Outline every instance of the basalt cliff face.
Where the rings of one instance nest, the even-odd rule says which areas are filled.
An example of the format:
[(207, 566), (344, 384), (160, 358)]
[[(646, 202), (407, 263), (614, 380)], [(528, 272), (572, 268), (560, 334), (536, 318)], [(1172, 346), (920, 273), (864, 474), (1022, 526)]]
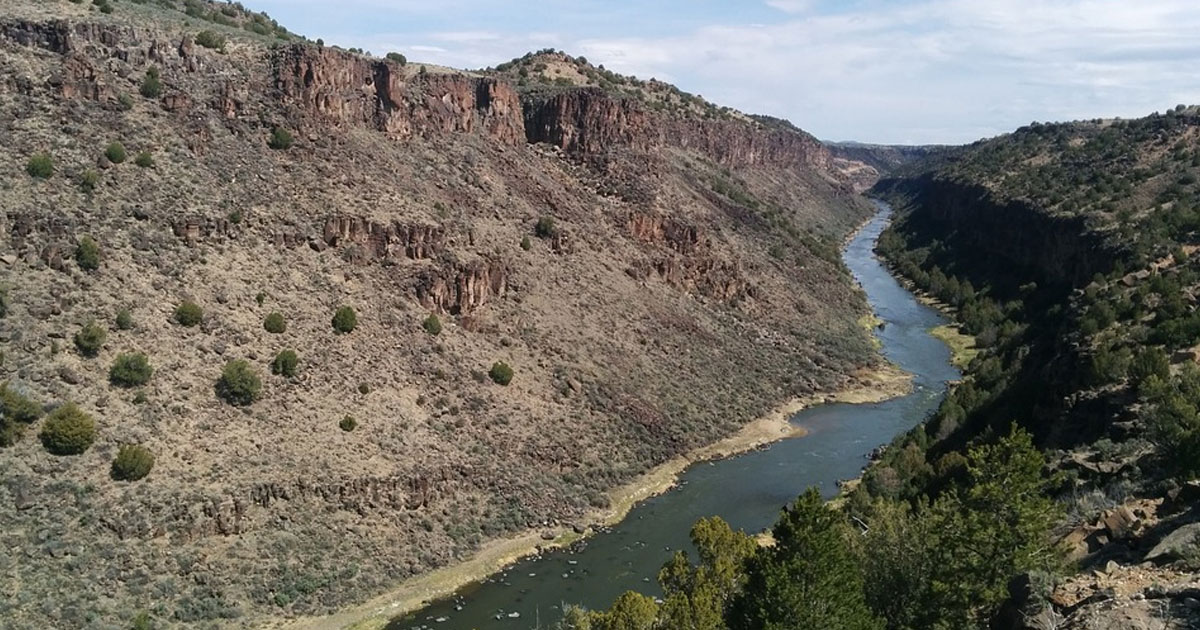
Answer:
[(648, 110), (632, 99), (614, 96), (599, 88), (581, 88), (546, 96), (538, 95), (526, 100), (526, 135), (530, 142), (551, 144), (569, 153), (592, 158), (601, 157), (624, 148), (647, 150), (654, 148), (670, 148), (697, 152), (725, 167), (769, 166), (810, 170), (837, 180), (830, 151), (812, 136), (798, 131), (768, 129), (742, 120), (703, 120), (659, 114)]
[[(321, 613), (362, 599), (402, 580), (461, 559), (489, 538), (581, 520), (607, 501), (604, 491), (673, 456), (727, 434), (789, 398), (844, 386), (856, 370), (878, 360), (857, 320), (867, 306), (833, 253), (838, 242), (871, 212), (829, 165), (829, 154), (809, 136), (739, 121), (671, 115), (590, 90), (569, 89), (548, 100), (535, 99), (501, 77), (406, 65), (292, 40), (273, 41), (215, 24), (191, 25), (164, 3), (119, 3), (111, 16), (70, 2), (28, 3), (3, 0), (0, 10), (0, 285), (4, 290), (1, 381), (44, 411), (71, 401), (96, 420), (96, 441), (81, 456), (50, 456), (36, 438), (42, 424), (4, 418), (0, 470), (0, 627), (118, 627), (143, 608), (165, 625), (257, 626), (279, 617)], [(234, 408), (213, 391), (224, 365), (245, 359), (262, 380), (257, 402)], [(142, 444), (156, 456), (150, 475), (132, 484), (110, 478), (111, 461), (126, 444)], [(147, 384), (130, 390), (110, 384), (109, 367), (123, 353), (145, 353), (154, 371)], [(107, 329), (98, 349), (78, 351), (73, 336), (89, 321)], [(174, 323), (173, 310), (185, 299), (201, 305), (204, 318), (195, 328)], [(299, 354), (299, 371), (292, 378), (270, 373), (273, 358), (285, 348)], [(341, 305), (356, 310), (358, 326), (336, 335), (330, 321)], [(513, 367), (511, 384), (495, 385), (486, 374), (496, 361)], [(195, 43), (205, 28), (228, 38), (221, 51)], [(205, 5), (253, 25), (262, 24), (228, 4)], [(99, 245), (95, 265), (78, 252), (85, 235)], [(273, 312), (284, 316), (285, 332), (267, 332), (263, 320)]]

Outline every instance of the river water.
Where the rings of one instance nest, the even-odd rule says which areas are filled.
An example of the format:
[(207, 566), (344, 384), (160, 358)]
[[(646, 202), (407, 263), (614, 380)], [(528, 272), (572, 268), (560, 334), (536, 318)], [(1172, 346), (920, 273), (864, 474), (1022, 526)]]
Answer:
[(637, 505), (624, 520), (610, 531), (592, 536), (581, 551), (555, 551), (522, 562), (482, 583), (464, 588), (453, 598), (392, 621), (388, 630), (428, 627), (461, 630), (527, 630), (552, 627), (565, 603), (605, 609), (625, 589), (659, 596), (655, 575), (676, 549), (691, 549), (688, 534), (693, 523), (701, 517), (718, 515), (735, 527), (754, 533), (769, 527), (777, 518), (781, 508), (809, 486), (816, 486), (827, 495), (835, 493), (837, 480), (857, 477), (870, 451), (917, 424), (936, 408), (945, 392), (946, 382), (961, 376), (951, 364), (948, 347), (928, 334), (929, 329), (945, 322), (937, 312), (921, 304), (893, 278), (872, 252), (874, 243), (890, 219), (891, 210), (879, 202), (880, 213), (866, 225), (848, 245), (843, 254), (844, 262), (864, 289), (871, 307), (886, 326), (876, 332), (886, 358), (915, 376), (912, 394), (878, 404), (833, 404), (817, 406), (800, 412), (791, 420), (809, 431), (804, 437), (780, 441), (767, 448), (722, 461), (697, 464), (686, 470), (677, 488)]

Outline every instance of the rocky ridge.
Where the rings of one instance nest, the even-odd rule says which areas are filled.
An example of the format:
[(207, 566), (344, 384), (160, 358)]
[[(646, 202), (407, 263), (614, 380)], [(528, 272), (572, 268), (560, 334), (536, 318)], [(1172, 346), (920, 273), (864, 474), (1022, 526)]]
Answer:
[[(72, 400), (97, 419), (98, 441), (80, 457), (52, 457), (38, 445), (36, 425), (0, 454), (0, 588), (14, 596), (0, 603), (0, 626), (122, 627), (142, 608), (166, 625), (257, 626), (267, 619), (328, 611), (465, 555), (489, 538), (576, 519), (605, 501), (603, 491), (679, 453), (730, 433), (785, 399), (835, 389), (876, 358), (857, 320), (866, 306), (830, 249), (871, 211), (829, 165), (829, 153), (809, 136), (731, 120), (688, 120), (582, 89), (540, 107), (500, 76), (425, 68), (290, 40), (271, 44), (215, 23), (187, 24), (157, 4), (120, 3), (112, 16), (66, 2), (0, 4), (1, 177), (0, 250), (7, 311), (1, 332), (3, 380), (45, 407)], [(262, 400), (243, 410), (220, 402), (212, 389), (222, 365), (244, 358), (263, 376)], [(107, 471), (120, 444), (145, 444), (157, 457), (151, 474), (139, 483), (115, 482)], [(118, 353), (145, 351), (155, 371), (146, 387), (126, 391), (108, 383), (108, 368)], [(71, 350), (71, 336), (91, 320), (109, 330), (95, 358)], [(301, 371), (292, 379), (268, 374), (271, 357), (286, 347), (298, 351)], [(186, 298), (203, 306), (203, 322), (193, 329), (172, 323), (174, 307)], [(90, 272), (75, 261), (78, 242), (86, 234), (100, 245), (98, 268)], [(329, 319), (342, 304), (358, 311), (358, 329), (335, 336)], [(516, 370), (508, 388), (490, 383), (485, 372), (500, 359)], [(49, 178), (30, 177), (25, 161), (44, 151), (53, 161)], [(201, 29), (216, 29), (229, 39), (221, 51), (195, 43)], [(286, 333), (264, 331), (264, 318), (274, 311), (286, 317)], [(116, 163), (104, 155), (113, 141), (128, 147), (132, 159)], [(436, 337), (420, 326), (432, 313), (445, 327)], [(294, 137), (284, 148), (268, 147), (276, 129)], [(163, 86), (158, 94), (143, 89), (153, 68)], [(128, 329), (113, 322), (122, 308), (133, 314)], [(351, 433), (337, 427), (347, 414), (358, 420)]]

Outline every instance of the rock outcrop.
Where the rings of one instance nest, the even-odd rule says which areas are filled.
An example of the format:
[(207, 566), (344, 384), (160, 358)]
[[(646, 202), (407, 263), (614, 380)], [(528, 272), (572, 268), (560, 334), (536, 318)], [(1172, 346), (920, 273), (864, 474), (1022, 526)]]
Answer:
[(512, 86), (492, 79), (457, 75), (414, 73), (391, 61), (375, 60), (335, 49), (296, 44), (273, 50), (270, 61), (274, 86), (282, 103), (297, 110), (300, 118), (317, 127), (330, 124), (370, 127), (401, 139), (417, 134), (477, 133), (493, 141), (511, 145), (521, 143), (525, 137), (520, 100)]
[(416, 260), (427, 259), (442, 251), (444, 233), (441, 227), (433, 225), (397, 222), (382, 224), (360, 217), (338, 216), (327, 219), (323, 229), (323, 241), (331, 247), (361, 246), (363, 252), (382, 259), (401, 257)]
[(795, 130), (770, 128), (745, 120), (702, 120), (673, 117), (667, 114), (648, 111), (638, 101), (612, 95), (599, 88), (568, 89), (548, 96), (534, 96), (525, 100), (525, 127), (527, 140), (534, 143), (545, 142), (582, 158), (598, 158), (618, 149), (642, 151), (663, 147), (695, 151), (722, 165), (729, 167), (749, 167), (770, 164), (778, 166), (808, 168), (832, 178), (834, 173), (832, 158), (827, 148), (812, 136)]
[(505, 294), (508, 289), (508, 267), (503, 261), (496, 259), (484, 259), (473, 263), (463, 264), (428, 272), (419, 280), (416, 289), (416, 297), (423, 306), (436, 312), (456, 315), (467, 314), (492, 300)]

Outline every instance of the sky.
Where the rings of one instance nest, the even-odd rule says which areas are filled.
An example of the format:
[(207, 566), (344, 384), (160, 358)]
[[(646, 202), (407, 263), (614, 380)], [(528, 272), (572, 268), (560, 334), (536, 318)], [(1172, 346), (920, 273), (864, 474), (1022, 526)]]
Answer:
[(413, 61), (473, 69), (494, 66), (532, 50), (553, 47), (620, 73), (665, 80), (716, 103), (748, 112), (782, 117), (823, 139), (899, 144), (964, 143), (1006, 132), (1031, 122), (1142, 116), (1180, 104), (1200, 104), (1200, 0), (523, 0), (241, 0), (250, 9), (265, 11), (293, 32), (345, 47), (360, 47), (378, 55), (397, 50)]

